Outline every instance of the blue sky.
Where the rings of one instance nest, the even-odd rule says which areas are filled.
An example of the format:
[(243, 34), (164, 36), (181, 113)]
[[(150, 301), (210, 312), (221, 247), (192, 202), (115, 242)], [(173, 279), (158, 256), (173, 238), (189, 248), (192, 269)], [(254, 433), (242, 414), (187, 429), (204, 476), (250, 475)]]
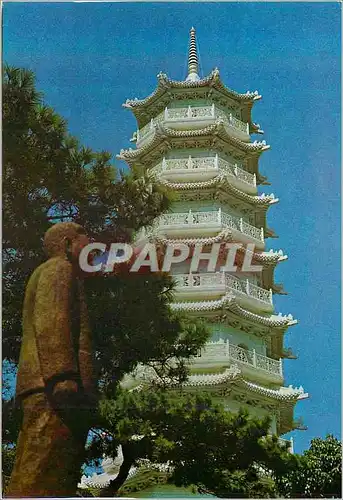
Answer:
[(185, 75), (189, 29), (194, 25), (197, 31), (202, 73), (206, 76), (216, 65), (226, 86), (238, 91), (257, 90), (264, 98), (255, 105), (253, 116), (265, 132), (264, 138), (272, 149), (261, 156), (260, 170), (273, 185), (262, 190), (278, 195), (280, 203), (269, 210), (268, 222), (280, 238), (268, 241), (268, 248), (283, 249), (290, 259), (278, 267), (275, 281), (283, 283), (290, 296), (275, 296), (276, 311), (293, 314), (300, 324), (289, 329), (284, 343), (298, 353), (298, 360), (284, 361), (286, 384), (303, 385), (311, 398), (297, 405), (296, 416), (302, 415), (309, 430), (294, 433), (296, 452), (308, 447), (311, 438), (329, 433), (340, 436), (340, 352), (340, 137), (340, 50), (340, 3), (87, 3), (32, 4), (8, 3), (4, 5), (4, 61), (12, 65), (29, 68), (35, 72), (39, 89), (44, 92), (46, 102), (68, 120), (69, 130), (93, 150), (107, 150), (115, 155), (123, 148), (130, 147), (129, 139), (136, 127), (134, 117), (120, 105), (128, 98), (145, 97), (155, 89), (157, 73), (162, 70), (175, 79), (184, 79)]

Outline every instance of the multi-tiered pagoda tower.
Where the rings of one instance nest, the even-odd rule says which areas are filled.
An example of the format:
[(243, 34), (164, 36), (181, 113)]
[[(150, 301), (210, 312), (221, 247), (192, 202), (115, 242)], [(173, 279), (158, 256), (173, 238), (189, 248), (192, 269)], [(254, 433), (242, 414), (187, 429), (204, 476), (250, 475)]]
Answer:
[[(186, 244), (193, 250), (203, 244), (202, 252), (214, 250), (213, 243), (221, 243), (218, 265), (211, 272), (207, 272), (207, 260), (202, 260), (198, 269), (190, 274), (189, 261), (173, 265), (172, 272), (177, 282), (173, 308), (206, 319), (213, 333), (211, 341), (191, 364), (191, 375), (185, 385), (191, 390), (208, 390), (233, 412), (243, 406), (257, 416), (269, 415), (273, 418), (271, 431), (279, 436), (301, 426), (293, 417), (296, 402), (307, 397), (302, 388), (285, 387), (281, 359), (294, 357), (289, 349), (284, 348), (284, 335), (287, 329), (297, 323), (291, 315), (285, 316), (274, 312), (273, 295), (285, 293), (281, 285), (274, 283), (274, 271), (277, 265), (288, 258), (280, 251), (266, 250), (266, 239), (275, 237), (273, 230), (268, 227), (266, 219), (267, 210), (278, 201), (273, 194), (258, 194), (258, 185), (269, 184), (259, 171), (260, 155), (269, 148), (265, 141), (252, 141), (251, 135), (264, 133), (252, 119), (251, 114), (254, 103), (262, 98), (257, 91), (240, 94), (224, 86), (216, 68), (208, 77), (200, 78), (195, 33), (193, 27), (190, 32), (188, 75), (184, 81), (173, 81), (160, 72), (156, 90), (144, 100), (127, 100), (124, 106), (133, 112), (138, 122), (138, 129), (132, 140), (136, 143), (136, 149), (122, 150), (118, 158), (126, 161), (130, 167), (137, 166), (153, 170), (161, 183), (175, 193), (172, 211), (160, 217), (153, 228), (144, 232), (140, 238), (165, 244)], [(236, 255), (237, 272), (228, 272), (222, 269), (226, 256), (225, 243), (243, 244)], [(252, 264), (261, 268), (249, 273), (241, 268), (245, 256), (251, 258)], [(139, 380), (150, 378), (148, 372), (141, 370)]]

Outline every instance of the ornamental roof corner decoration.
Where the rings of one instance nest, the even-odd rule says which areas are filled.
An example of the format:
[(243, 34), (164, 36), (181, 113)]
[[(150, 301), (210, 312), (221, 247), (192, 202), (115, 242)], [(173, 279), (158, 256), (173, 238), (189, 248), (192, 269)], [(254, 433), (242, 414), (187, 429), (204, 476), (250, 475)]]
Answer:
[[(256, 89), (254, 92), (248, 91), (244, 93), (239, 93), (226, 87), (222, 82), (220, 78), (220, 74), (218, 68), (215, 68), (207, 77), (201, 78), (198, 80), (189, 80), (179, 81), (171, 79), (164, 73), (161, 72), (157, 75), (158, 83), (157, 87), (154, 92), (144, 99), (133, 98), (135, 99), (127, 99), (122, 106), (133, 110), (147, 106), (159, 98), (162, 97), (165, 92), (171, 89), (186, 89), (199, 88), (209, 86), (221, 91), (224, 95), (241, 103), (252, 103), (263, 98)], [(260, 127), (257, 123), (255, 126)]]
[(160, 179), (159, 182), (169, 188), (175, 190), (182, 190), (186, 191), (210, 188), (217, 185), (222, 186), (233, 193), (233, 194), (249, 203), (256, 205), (269, 206), (278, 203), (279, 199), (275, 197), (274, 193), (269, 194), (263, 193), (256, 195), (250, 195), (233, 186), (228, 180), (226, 173), (219, 173), (218, 175), (210, 180), (195, 182), (172, 182), (165, 179)]
[(124, 160), (129, 163), (131, 163), (135, 160), (137, 160), (145, 154), (161, 143), (161, 141), (176, 138), (193, 138), (209, 136), (217, 136), (223, 140), (231, 144), (242, 152), (260, 154), (264, 151), (270, 149), (265, 140), (261, 141), (245, 142), (229, 134), (225, 122), (221, 117), (212, 124), (200, 129), (186, 130), (176, 130), (166, 127), (160, 122), (154, 125), (152, 134), (144, 145), (136, 149), (130, 148), (126, 150), (122, 149), (116, 159)]
[(297, 324), (297, 320), (295, 320), (291, 314), (286, 315), (282, 315), (282, 313), (272, 314), (269, 316), (265, 316), (249, 311), (238, 304), (233, 294), (227, 291), (220, 299), (212, 300), (204, 300), (184, 302), (173, 302), (170, 307), (174, 310), (178, 311), (203, 312), (226, 309), (234, 313), (238, 316), (243, 318), (266, 326), (280, 328), (288, 328), (289, 326), (293, 326)]
[[(232, 242), (232, 236), (230, 231), (224, 228), (218, 235), (210, 237), (179, 238), (175, 239), (171, 238), (167, 238), (157, 234), (149, 237), (149, 241), (153, 242), (155, 241), (160, 243), (163, 245), (170, 245), (182, 243), (191, 246), (200, 245), (210, 245), (214, 243)], [(261, 252), (253, 252), (253, 259), (257, 262), (263, 263), (267, 265), (275, 266), (280, 262), (287, 261), (288, 256), (284, 254), (282, 249), (275, 251), (272, 249)], [(248, 253), (252, 253), (248, 248), (238, 248), (238, 252)]]
[[(194, 374), (189, 376), (187, 380), (181, 384), (174, 382), (171, 378), (168, 384), (170, 388), (182, 386), (183, 387), (192, 387), (199, 386), (203, 387), (223, 385), (229, 382), (246, 389), (251, 392), (273, 399), (286, 402), (295, 402), (299, 400), (308, 398), (308, 394), (304, 392), (303, 387), (295, 388), (291, 385), (287, 387), (282, 386), (278, 389), (268, 388), (252, 382), (245, 379), (242, 370), (237, 363), (234, 363), (222, 373)], [(159, 379), (152, 367), (141, 365), (136, 369), (136, 375), (143, 383), (133, 388), (132, 391), (141, 391), (144, 387), (144, 382), (149, 384), (159, 384)], [(163, 384), (167, 383), (164, 379)]]

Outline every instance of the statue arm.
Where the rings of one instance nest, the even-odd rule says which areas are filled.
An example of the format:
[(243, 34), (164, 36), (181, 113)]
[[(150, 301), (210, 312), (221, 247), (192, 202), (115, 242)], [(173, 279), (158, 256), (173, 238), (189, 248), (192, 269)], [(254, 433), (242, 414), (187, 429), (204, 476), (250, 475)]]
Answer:
[(79, 376), (77, 359), (73, 343), (71, 320), (71, 290), (73, 278), (71, 265), (68, 261), (61, 259), (50, 259), (42, 271), (37, 286), (35, 298), (34, 317), (36, 340), (41, 372), (44, 382), (53, 389), (55, 384), (60, 384), (69, 381), (69, 385), (72, 390), (77, 390), (77, 381)]

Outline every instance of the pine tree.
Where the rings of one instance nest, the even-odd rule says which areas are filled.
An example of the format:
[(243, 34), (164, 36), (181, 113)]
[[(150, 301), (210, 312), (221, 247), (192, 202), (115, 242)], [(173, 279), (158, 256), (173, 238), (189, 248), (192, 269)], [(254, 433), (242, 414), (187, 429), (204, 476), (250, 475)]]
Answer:
[[(51, 108), (44, 104), (42, 94), (36, 90), (33, 72), (27, 70), (5, 66), (3, 74), (3, 173), (3, 359), (11, 363), (13, 371), (18, 360), (21, 340), (21, 314), (26, 283), (31, 273), (44, 259), (42, 245), (44, 233), (52, 224), (62, 220), (72, 220), (84, 226), (90, 236), (104, 242), (132, 241), (137, 230), (148, 225), (170, 205), (167, 193), (156, 184), (152, 176), (138, 172), (125, 173), (117, 171), (110, 162), (112, 156), (107, 152), (98, 153), (81, 145), (68, 133), (66, 122)], [(124, 374), (132, 371), (138, 363), (154, 362), (163, 376), (171, 376), (180, 381), (187, 375), (184, 358), (195, 354), (207, 338), (207, 332), (200, 322), (192, 323), (171, 312), (169, 305), (173, 286), (172, 280), (167, 275), (128, 273), (124, 270), (110, 275), (90, 275), (86, 280), (86, 290), (94, 336), (99, 384), (103, 398), (114, 397)], [(4, 444), (8, 450), (16, 440), (20, 419), (11, 401), (7, 401), (3, 424), (6, 437)]]

